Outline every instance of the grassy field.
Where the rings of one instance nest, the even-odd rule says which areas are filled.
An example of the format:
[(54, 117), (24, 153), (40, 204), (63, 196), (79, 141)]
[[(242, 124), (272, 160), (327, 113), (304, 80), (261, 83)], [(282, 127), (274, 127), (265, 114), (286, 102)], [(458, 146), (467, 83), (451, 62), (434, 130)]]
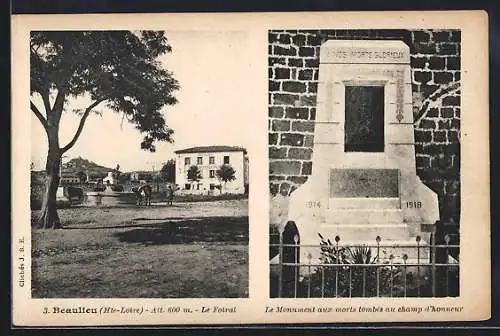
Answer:
[(169, 206), (103, 208), (78, 207), (58, 210), (65, 229), (59, 230), (34, 230), (32, 236), (32, 296), (38, 298), (129, 298), (142, 297), (159, 298), (248, 297), (248, 200), (242, 200), (207, 202), (179, 203)]

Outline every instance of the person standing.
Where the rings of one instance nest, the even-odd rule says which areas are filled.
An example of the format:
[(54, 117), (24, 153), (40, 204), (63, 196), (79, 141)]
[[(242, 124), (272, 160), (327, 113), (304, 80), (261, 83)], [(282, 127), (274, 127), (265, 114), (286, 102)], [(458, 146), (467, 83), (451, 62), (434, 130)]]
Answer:
[(167, 189), (168, 190), (167, 203), (169, 205), (173, 205), (174, 194), (174, 190), (170, 184)]

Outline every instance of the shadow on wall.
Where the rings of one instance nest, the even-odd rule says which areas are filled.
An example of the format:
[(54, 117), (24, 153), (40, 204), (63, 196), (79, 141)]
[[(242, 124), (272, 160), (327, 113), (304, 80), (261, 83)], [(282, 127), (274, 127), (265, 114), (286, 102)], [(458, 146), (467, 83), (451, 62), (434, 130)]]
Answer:
[(440, 215), (441, 220), (445, 225), (458, 227), (460, 219), (460, 93), (460, 81), (442, 85), (428, 96), (418, 107), (418, 111), (415, 116), (415, 149), (417, 169), (417, 174), (427, 186), (437, 193), (439, 199)]

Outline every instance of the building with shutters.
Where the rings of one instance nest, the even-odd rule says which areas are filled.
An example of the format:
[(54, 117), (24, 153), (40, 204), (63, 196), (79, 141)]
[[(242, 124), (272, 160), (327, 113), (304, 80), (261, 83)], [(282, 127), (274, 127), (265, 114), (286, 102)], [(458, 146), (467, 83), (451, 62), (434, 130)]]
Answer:
[[(248, 161), (247, 152), (245, 148), (233, 146), (202, 146), (183, 149), (175, 151), (176, 159), (176, 183), (181, 193), (192, 194), (198, 194), (217, 195), (221, 193), (238, 194), (244, 194), (248, 189)], [(235, 171), (234, 175), (235, 179), (226, 183), (217, 177), (217, 171), (223, 165), (230, 165)], [(199, 178), (197, 181), (188, 179), (188, 172), (191, 166), (197, 167), (199, 174)]]

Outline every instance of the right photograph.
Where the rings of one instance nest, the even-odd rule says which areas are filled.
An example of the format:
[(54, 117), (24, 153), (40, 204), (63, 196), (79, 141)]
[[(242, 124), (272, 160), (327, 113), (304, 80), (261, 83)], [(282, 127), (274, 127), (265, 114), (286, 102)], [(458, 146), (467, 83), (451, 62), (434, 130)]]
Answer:
[(424, 297), (458, 297), (460, 285), (460, 77), (461, 31), (429, 29), (409, 30), (329, 30), (271, 30), (268, 34), (269, 118), (269, 165), (270, 211), (269, 236), (270, 298)]

